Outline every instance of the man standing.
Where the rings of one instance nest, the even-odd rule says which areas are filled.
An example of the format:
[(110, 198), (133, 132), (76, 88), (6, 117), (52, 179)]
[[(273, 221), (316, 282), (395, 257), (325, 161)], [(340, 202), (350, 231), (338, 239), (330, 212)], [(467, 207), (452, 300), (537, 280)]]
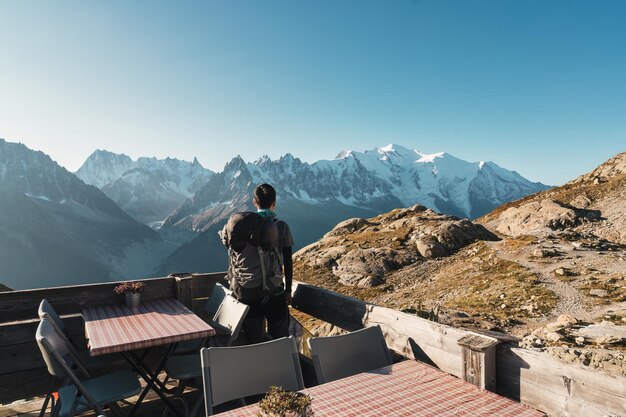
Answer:
[[(274, 211), (276, 207), (276, 191), (270, 184), (261, 184), (254, 189), (253, 203), (257, 210), (256, 215), (249, 213), (239, 213), (232, 216), (221, 235), (223, 240), (229, 251), (229, 277), (231, 290), (240, 301), (251, 307), (243, 324), (243, 328), (249, 344), (262, 342), (268, 340), (268, 332), (271, 339), (289, 336), (289, 313), (288, 306), (291, 302), (291, 293), (293, 269), (292, 264), (292, 252), (293, 240), (290, 229), (286, 222), (278, 219)], [(239, 244), (239, 249), (233, 248), (232, 242), (236, 237), (229, 238), (237, 233), (237, 227), (245, 232), (239, 234), (251, 236), (251, 242), (243, 246)], [(265, 320), (267, 324), (267, 333), (265, 331)]]

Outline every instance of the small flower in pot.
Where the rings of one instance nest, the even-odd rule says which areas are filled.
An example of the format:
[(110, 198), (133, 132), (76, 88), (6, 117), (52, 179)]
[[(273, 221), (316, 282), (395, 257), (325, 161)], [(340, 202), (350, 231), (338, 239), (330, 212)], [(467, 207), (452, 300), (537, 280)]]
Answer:
[(281, 387), (271, 386), (263, 400), (258, 403), (260, 411), (256, 413), (258, 417), (313, 417), (314, 413), (311, 407), (312, 400), (310, 396), (300, 392), (284, 391)]
[(129, 282), (124, 282), (115, 287), (114, 290), (117, 294), (125, 294), (126, 303), (128, 307), (135, 308), (139, 306), (141, 299), (141, 294), (145, 288), (145, 284), (140, 281), (127, 281)]

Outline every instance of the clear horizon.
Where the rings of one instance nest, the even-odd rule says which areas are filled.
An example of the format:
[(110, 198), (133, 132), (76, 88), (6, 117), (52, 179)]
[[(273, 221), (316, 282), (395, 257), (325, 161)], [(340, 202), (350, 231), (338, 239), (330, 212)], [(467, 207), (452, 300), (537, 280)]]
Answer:
[(336, 2), (298, 3), (275, 1), (262, 3), (226, 2), (105, 2), (61, 1), (47, 4), (27, 0), (0, 3), (0, 137), (44, 152), (70, 171), (75, 171), (95, 149), (130, 155), (191, 160), (196, 156), (202, 165), (217, 172), (238, 153), (248, 162), (267, 154), (274, 159), (289, 152), (307, 162), (332, 158), (343, 149), (361, 151), (394, 143), (427, 153), (446, 152), (469, 161), (492, 161), (533, 181), (557, 186), (591, 169), (626, 148), (626, 24), (626, 2), (612, 1), (593, 4), (582, 1), (527, 2), (497, 1), (464, 2), (460, 1)]

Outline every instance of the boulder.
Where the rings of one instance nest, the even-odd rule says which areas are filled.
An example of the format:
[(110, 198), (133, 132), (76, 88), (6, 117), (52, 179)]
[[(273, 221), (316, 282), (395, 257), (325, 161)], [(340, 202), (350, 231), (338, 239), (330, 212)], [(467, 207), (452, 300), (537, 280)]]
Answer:
[(626, 339), (626, 326), (616, 325), (611, 322), (603, 322), (599, 324), (594, 324), (578, 329), (575, 333), (576, 336), (591, 340), (598, 344), (608, 344), (623, 343)]
[(561, 333), (553, 332), (549, 332), (547, 333), (546, 334), (546, 339), (547, 339), (551, 342), (557, 342), (565, 337)]
[(442, 257), (447, 255), (447, 252), (445, 248), (442, 244), (438, 242), (436, 238), (431, 235), (424, 237), (416, 239), (416, 248), (419, 253), (422, 257), (430, 259)]
[(553, 331), (554, 332), (550, 332), (546, 333), (546, 339), (549, 341), (553, 342), (557, 342), (565, 337), (561, 334)]
[(426, 225), (421, 228), (421, 233), (415, 240), (416, 248), (420, 255), (429, 259), (446, 256), (471, 243), (478, 240), (488, 240), (493, 241), (498, 240), (497, 236), (487, 230), (484, 226), (473, 223), (466, 219), (459, 220), (451, 219), (442, 221), (437, 225)]
[(361, 218), (352, 218), (339, 223), (333, 228), (333, 229), (324, 235), (324, 237), (340, 236), (357, 231), (366, 226), (371, 224), (367, 219)]
[(553, 271), (555, 275), (560, 276), (574, 276), (577, 274), (567, 268), (562, 267), (558, 268)]
[(590, 295), (602, 298), (607, 296), (609, 292), (603, 289), (591, 289), (589, 292)]
[(578, 321), (574, 316), (570, 315), (559, 315), (556, 322), (561, 324), (565, 327), (570, 327), (577, 324), (579, 322)]
[(503, 234), (511, 236), (518, 236), (522, 235), (535, 234), (552, 230), (561, 230), (578, 225), (583, 222), (586, 218), (590, 219), (599, 218), (599, 212), (592, 210), (583, 210), (568, 206), (551, 199), (544, 199), (540, 201), (534, 201), (524, 204), (519, 207), (513, 207), (509, 208), (499, 215), (496, 230)]
[(355, 249), (348, 252), (336, 261), (336, 265), (332, 269), (332, 273), (339, 278), (340, 283), (344, 285), (353, 286), (369, 287), (379, 285), (384, 282), (383, 277), (388, 272), (409, 264), (415, 262), (418, 258), (405, 251), (397, 251), (388, 247), (381, 248)]
[(557, 249), (540, 247), (540, 248), (535, 249), (533, 253), (533, 257), (540, 258), (547, 258), (560, 256), (561, 254)]
[(437, 228), (432, 232), (432, 236), (434, 236), (439, 243), (443, 245), (448, 252), (453, 252), (475, 241), (479, 240), (494, 241), (499, 239), (482, 225), (473, 223), (466, 219), (459, 220), (445, 221)]
[(324, 249), (322, 249), (317, 252), (311, 252), (308, 257), (306, 263), (310, 266), (320, 266), (329, 268), (333, 266), (339, 258), (348, 252), (348, 247), (344, 245), (340, 245)]

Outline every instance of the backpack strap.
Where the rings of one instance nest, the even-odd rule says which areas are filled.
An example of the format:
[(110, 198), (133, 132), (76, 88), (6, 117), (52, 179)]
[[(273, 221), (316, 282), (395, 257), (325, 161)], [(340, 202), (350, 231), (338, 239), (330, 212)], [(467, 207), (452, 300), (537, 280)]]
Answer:
[(268, 292), (266, 272), (266, 270), (262, 248), (259, 246), (257, 249), (259, 257), (262, 274), (263, 284), (263, 288), (264, 292)]
[(259, 256), (262, 275), (263, 284), (263, 297), (261, 301), (261, 305), (266, 305), (269, 300), (269, 290), (267, 285), (266, 268), (263, 256), (263, 251), (261, 247), (260, 246), (257, 248)]

